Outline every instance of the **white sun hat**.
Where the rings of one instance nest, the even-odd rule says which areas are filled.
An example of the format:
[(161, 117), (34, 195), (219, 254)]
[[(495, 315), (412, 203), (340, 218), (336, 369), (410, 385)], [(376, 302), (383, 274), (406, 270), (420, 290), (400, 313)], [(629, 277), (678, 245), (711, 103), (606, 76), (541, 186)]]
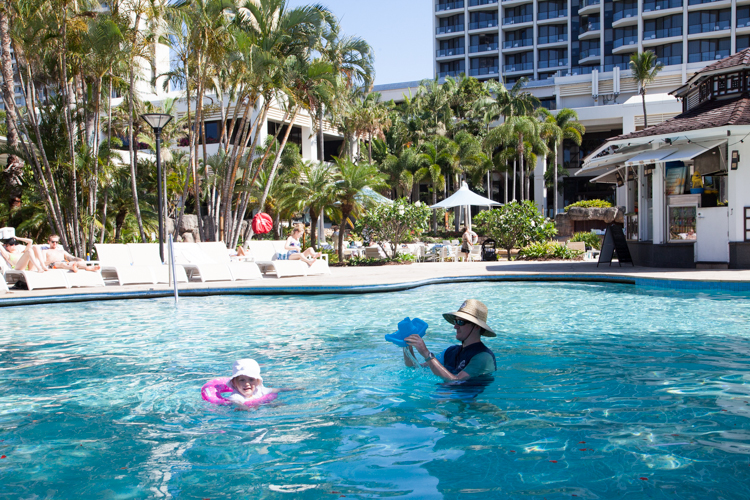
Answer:
[(238, 376), (243, 375), (253, 378), (258, 379), (262, 379), (260, 372), (260, 367), (258, 363), (253, 359), (241, 359), (236, 361), (235, 361), (232, 367), (232, 379)]

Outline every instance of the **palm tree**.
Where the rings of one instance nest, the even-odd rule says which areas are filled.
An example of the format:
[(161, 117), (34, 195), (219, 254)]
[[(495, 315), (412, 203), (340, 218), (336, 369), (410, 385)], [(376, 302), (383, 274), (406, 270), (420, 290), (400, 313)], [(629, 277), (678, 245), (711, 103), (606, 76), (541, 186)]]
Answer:
[[(521, 175), (521, 198), (524, 199), (524, 191), (529, 191), (524, 189), (526, 177), (526, 170), (524, 166), (524, 157), (526, 150), (526, 141), (535, 149), (543, 151), (546, 155), (546, 146), (540, 143), (539, 122), (534, 118), (530, 116), (516, 115), (510, 115), (502, 125), (490, 131), (485, 140), (486, 145), (492, 148), (508, 144), (512, 142), (515, 144), (516, 154)], [(515, 167), (514, 166), (513, 195), (515, 201), (516, 184), (515, 173)]]
[(573, 141), (576, 145), (580, 146), (582, 142), (582, 136), (585, 132), (585, 128), (578, 120), (577, 114), (574, 110), (567, 108), (560, 110), (555, 116), (545, 108), (539, 108), (539, 115), (542, 120), (542, 136), (548, 140), (552, 154), (553, 176), (553, 214), (557, 214), (558, 210), (558, 178), (557, 153), (559, 147), (565, 139)]
[(367, 163), (356, 164), (349, 159), (335, 158), (335, 163), (338, 170), (335, 175), (335, 181), (333, 189), (333, 196), (340, 203), (341, 215), (341, 227), (338, 244), (339, 261), (343, 262), (343, 242), (346, 222), (351, 215), (355, 215), (364, 208), (358, 195), (365, 188), (376, 190), (387, 188), (384, 176), (378, 172), (377, 166)]
[(416, 183), (417, 187), (425, 172), (421, 170), (425, 163), (425, 158), (415, 147), (408, 147), (403, 150), (399, 156), (388, 154), (381, 164), (381, 171), (389, 177), (389, 182), (394, 199), (400, 195), (412, 199), (413, 188)]
[[(424, 143), (421, 147), (421, 159), (425, 165), (415, 174), (421, 178), (429, 178), (431, 185), (433, 205), (437, 203), (437, 196), (438, 190), (446, 190), (446, 174), (451, 175), (454, 169), (460, 164), (459, 147), (455, 142), (445, 137), (439, 136), (435, 136), (432, 141)], [(437, 232), (437, 221), (435, 212), (433, 210), (431, 223), (433, 232)]]
[(656, 62), (656, 55), (651, 50), (646, 52), (633, 54), (630, 57), (630, 67), (634, 78), (639, 84), (642, 101), (644, 116), (644, 128), (648, 128), (647, 120), (647, 116), (645, 98), (647, 86), (654, 81), (658, 73), (662, 70), (664, 65), (660, 62)]
[(8, 144), (12, 149), (16, 150), (20, 148), (20, 142), (16, 122), (16, 113), (14, 95), (14, 86), (13, 67), (11, 55), (11, 51), (10, 20), (12, 13), (10, 0), (2, 0), (0, 3), (0, 50), (2, 53), (0, 56), (0, 68), (2, 72), (3, 83), (2, 88), (3, 100), (6, 112), (5, 117), (7, 125), (7, 140)]
[(317, 235), (316, 231), (319, 216), (335, 203), (334, 190), (334, 168), (326, 163), (317, 163), (305, 162), (299, 170), (301, 183), (289, 183), (285, 187), (288, 191), (290, 197), (296, 201), (301, 209), (309, 211), (311, 223), (311, 245), (315, 248)]
[(502, 116), (506, 118), (513, 116), (526, 116), (531, 115), (536, 108), (540, 106), (540, 101), (533, 95), (523, 90), (529, 79), (522, 77), (516, 82), (510, 90), (502, 91), (497, 94), (497, 100)]

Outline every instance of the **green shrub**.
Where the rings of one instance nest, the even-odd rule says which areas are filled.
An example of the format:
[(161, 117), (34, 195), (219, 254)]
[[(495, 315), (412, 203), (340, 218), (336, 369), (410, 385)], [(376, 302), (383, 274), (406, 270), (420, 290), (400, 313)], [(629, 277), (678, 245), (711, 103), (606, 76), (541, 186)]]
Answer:
[(349, 260), (346, 261), (347, 266), (365, 266), (382, 265), (384, 261), (383, 259), (379, 259), (375, 258), (367, 257), (352, 256)]
[(598, 235), (590, 232), (579, 232), (574, 234), (570, 241), (575, 242), (584, 242), (588, 248), (589, 247), (599, 250), (601, 245), (601, 240)]
[(507, 203), (500, 208), (480, 212), (474, 219), (478, 232), (495, 240), (498, 248), (506, 249), (509, 259), (513, 248), (523, 248), (533, 243), (548, 240), (557, 233), (554, 223), (540, 214), (535, 204), (530, 201)]
[(419, 237), (421, 233), (427, 229), (430, 209), (427, 205), (419, 202), (413, 204), (404, 198), (395, 200), (392, 204), (381, 204), (371, 208), (360, 216), (355, 227), (360, 232), (370, 234), (373, 241), (380, 242), (390, 255), (394, 255), (401, 244)]
[(524, 260), (573, 260), (577, 259), (581, 256), (582, 252), (570, 249), (560, 243), (553, 241), (546, 241), (542, 242), (535, 242), (519, 251), (518, 258)]
[(596, 199), (594, 200), (582, 200), (574, 203), (565, 207), (566, 213), (571, 207), (594, 208), (608, 208), (613, 207), (611, 203), (604, 200)]

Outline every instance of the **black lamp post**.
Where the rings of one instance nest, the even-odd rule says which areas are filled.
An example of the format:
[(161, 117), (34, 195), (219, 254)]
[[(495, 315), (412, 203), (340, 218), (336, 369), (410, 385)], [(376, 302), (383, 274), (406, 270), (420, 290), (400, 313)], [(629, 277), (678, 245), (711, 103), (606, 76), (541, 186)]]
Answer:
[(153, 130), (155, 135), (156, 149), (156, 157), (158, 181), (158, 198), (159, 228), (159, 246), (160, 258), (164, 263), (163, 245), (164, 239), (163, 216), (162, 183), (161, 156), (160, 152), (161, 144), (161, 131), (173, 118), (171, 115), (158, 113), (141, 114), (141, 117)]

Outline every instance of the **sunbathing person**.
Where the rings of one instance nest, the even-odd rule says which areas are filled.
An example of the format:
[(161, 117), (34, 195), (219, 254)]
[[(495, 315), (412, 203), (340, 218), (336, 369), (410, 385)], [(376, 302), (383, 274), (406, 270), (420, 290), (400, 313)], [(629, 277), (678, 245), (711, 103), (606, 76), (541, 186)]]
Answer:
[(53, 235), (49, 237), (47, 245), (36, 246), (35, 250), (38, 254), (38, 258), (44, 265), (50, 269), (62, 269), (76, 272), (80, 269), (88, 271), (99, 271), (100, 265), (86, 266), (86, 260), (74, 256), (65, 251), (59, 243), (61, 238), (57, 235)]
[(308, 266), (312, 266), (317, 258), (321, 256), (321, 252), (315, 252), (312, 248), (308, 248), (303, 252), (301, 252), (301, 245), (298, 237), (303, 233), (299, 228), (295, 228), (290, 236), (287, 240), (284, 247), (287, 252), (288, 260), (303, 260)]
[[(0, 247), (0, 254), (10, 265), (13, 270), (28, 270), (40, 272), (44, 272), (46, 269), (37, 258), (34, 254), (33, 247), (33, 242), (30, 238), (14, 237), (5, 241), (4, 247)], [(19, 241), (26, 243), (25, 249), (19, 242)]]

